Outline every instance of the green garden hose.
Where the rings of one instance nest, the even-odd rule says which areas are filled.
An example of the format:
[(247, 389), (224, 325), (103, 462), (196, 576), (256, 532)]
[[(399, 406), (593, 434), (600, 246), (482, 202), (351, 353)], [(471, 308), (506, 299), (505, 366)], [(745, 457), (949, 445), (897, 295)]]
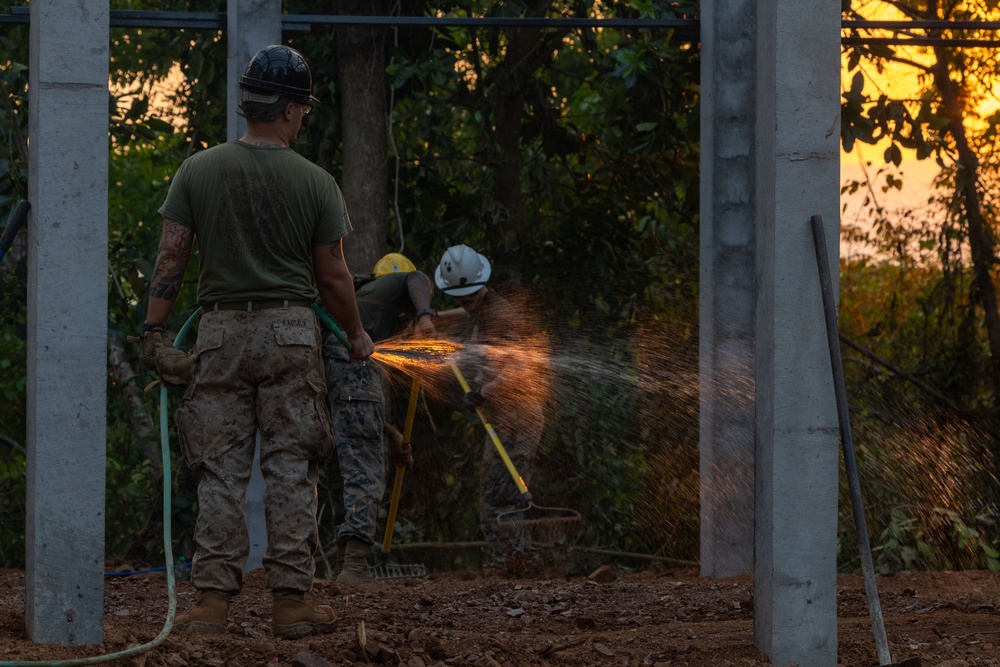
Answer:
[[(0, 661), (0, 667), (67, 667), (81, 665), (92, 665), (130, 657), (144, 653), (159, 646), (167, 637), (172, 629), (177, 605), (173, 555), (171, 541), (171, 469), (169, 445), (167, 390), (161, 383), (160, 401), (161, 459), (163, 474), (163, 539), (169, 600), (166, 620), (158, 636), (150, 642), (114, 653), (84, 658), (53, 661)], [(178, 347), (201, 311), (199, 306), (181, 328), (175, 338), (174, 345)]]
[(349, 351), (353, 350), (353, 345), (347, 337), (345, 333), (325, 311), (316, 304), (313, 304), (313, 310), (324, 324), (329, 327), (332, 332), (345, 347)]

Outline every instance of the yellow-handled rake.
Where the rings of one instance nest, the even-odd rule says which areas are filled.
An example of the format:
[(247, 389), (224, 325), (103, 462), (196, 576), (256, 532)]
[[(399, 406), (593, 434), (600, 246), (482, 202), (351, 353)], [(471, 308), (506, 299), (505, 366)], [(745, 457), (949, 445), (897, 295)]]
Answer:
[[(569, 508), (540, 506), (534, 503), (532, 496), (523, 478), (519, 473), (500, 440), (494, 428), (480, 407), (476, 406), (475, 410), (498, 454), (506, 467), (526, 506), (498, 514), (496, 518), (498, 524), (508, 528), (523, 527), (543, 527), (550, 528), (566, 527), (579, 521), (582, 515)], [(463, 391), (468, 394), (471, 388), (458, 366), (453, 363), (451, 367)], [(547, 536), (552, 534), (546, 531)], [(533, 510), (533, 514), (528, 513)]]
[[(421, 564), (391, 564), (386, 561), (391, 548), (395, 520), (398, 509), (405, 467), (399, 465), (396, 470), (385, 532), (382, 545), (382, 561), (379, 565), (368, 568), (370, 573), (376, 579), (421, 577), (428, 575), (425, 566)], [(414, 419), (420, 390), (420, 379), (414, 378), (412, 382), (403, 436), (404, 446), (410, 444)]]
[[(405, 470), (405, 466), (398, 466), (396, 470), (386, 528), (382, 546), (382, 554), (388, 554), (391, 547), (395, 520), (400, 498), (403, 478)], [(414, 419), (420, 390), (420, 379), (414, 378), (412, 382), (403, 436), (404, 446), (410, 444)]]

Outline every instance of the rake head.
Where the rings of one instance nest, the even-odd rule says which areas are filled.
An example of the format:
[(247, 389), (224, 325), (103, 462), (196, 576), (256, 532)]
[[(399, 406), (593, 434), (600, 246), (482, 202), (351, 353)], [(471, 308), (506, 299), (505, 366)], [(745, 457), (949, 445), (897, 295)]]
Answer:
[(416, 578), (421, 578), (428, 575), (426, 568), (423, 564), (399, 564), (381, 563), (381, 564), (369, 567), (368, 571), (372, 578), (378, 580)]
[(580, 522), (581, 516), (578, 512), (569, 508), (555, 507), (542, 507), (530, 501), (526, 507), (499, 513), (496, 518), (497, 523), (503, 533), (515, 534), (521, 532), (530, 536), (533, 540), (543, 542), (563, 542)]

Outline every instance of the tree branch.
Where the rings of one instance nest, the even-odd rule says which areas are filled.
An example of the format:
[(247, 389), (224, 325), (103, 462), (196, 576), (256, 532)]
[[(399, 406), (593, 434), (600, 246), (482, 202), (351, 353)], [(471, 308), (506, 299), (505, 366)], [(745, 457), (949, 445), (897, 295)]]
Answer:
[(155, 474), (162, 470), (161, 460), (162, 458), (157, 436), (152, 426), (152, 421), (147, 409), (147, 405), (137, 380), (140, 376), (136, 374), (129, 360), (121, 340), (117, 338), (107, 337), (107, 360), (109, 371), (121, 393), (125, 405), (130, 427), (142, 449), (144, 456), (149, 459), (151, 469)]
[(912, 19), (919, 19), (925, 17), (919, 11), (909, 5), (898, 0), (881, 0), (886, 4), (892, 6), (909, 18)]
[(889, 61), (910, 66), (923, 72), (928, 74), (932, 72), (932, 67), (918, 63), (909, 59), (894, 55), (886, 58)]
[(841, 342), (900, 377), (910, 382), (926, 393), (947, 405), (958, 413), (968, 417), (972, 414), (953, 400), (936, 389), (861, 345), (843, 334), (838, 334)]

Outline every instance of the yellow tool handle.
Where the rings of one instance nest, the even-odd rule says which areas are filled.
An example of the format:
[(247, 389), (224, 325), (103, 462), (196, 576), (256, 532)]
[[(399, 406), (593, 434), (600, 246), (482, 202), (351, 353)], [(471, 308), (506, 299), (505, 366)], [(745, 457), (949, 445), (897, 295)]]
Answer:
[(382, 553), (387, 555), (390, 551), (396, 514), (401, 493), (402, 482), (405, 468), (401, 467), (397, 467), (394, 481), (390, 508), (388, 515), (386, 528), (382, 546)]
[(458, 367), (457, 364), (452, 364), (451, 367), (459, 383), (462, 388), (464, 393), (468, 393), (471, 392), (471, 387), (468, 383)]
[(419, 393), (420, 387), (420, 379), (414, 378), (411, 385), (411, 390), (409, 400), (407, 414), (404, 429), (403, 438), (404, 444), (409, 444), (411, 439), (412, 431)]
[[(477, 406), (475, 410), (486, 430), (497, 451), (505, 465), (515, 484), (518, 489), (527, 501), (531, 501), (530, 493), (523, 479), (512, 462), (490, 422), (486, 418), (482, 410)], [(456, 364), (451, 364), (452, 370), (465, 393), (469, 393), (472, 389)]]
[[(383, 555), (389, 553), (391, 546), (395, 520), (400, 498), (402, 483), (405, 467), (397, 467), (393, 487), (386, 528), (382, 546)], [(404, 427), (403, 439), (404, 445), (410, 444), (413, 425), (420, 387), (420, 381), (415, 377), (412, 382), (406, 419)]]

